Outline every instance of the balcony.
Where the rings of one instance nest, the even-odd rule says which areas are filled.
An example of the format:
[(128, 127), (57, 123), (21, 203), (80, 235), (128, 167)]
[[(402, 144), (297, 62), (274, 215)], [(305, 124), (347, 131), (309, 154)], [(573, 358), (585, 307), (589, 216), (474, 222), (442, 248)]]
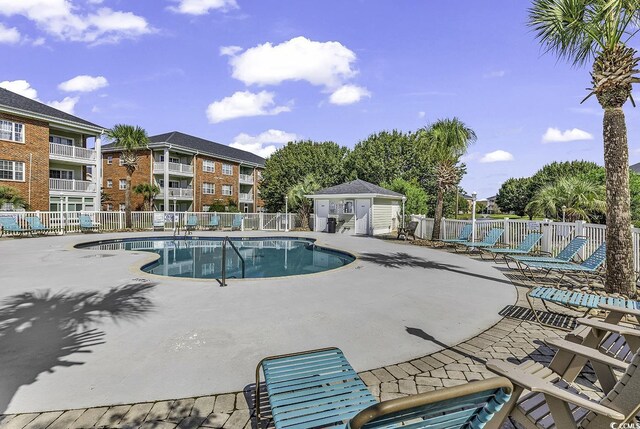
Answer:
[[(168, 196), (171, 200), (173, 198), (188, 199), (193, 199), (193, 188), (168, 188)], [(156, 198), (164, 198), (165, 192), (165, 188), (160, 188), (160, 192)]]
[(254, 178), (252, 174), (239, 174), (239, 179), (240, 183), (245, 184), (253, 184), (254, 182)]
[(49, 143), (49, 150), (50, 158), (53, 159), (65, 161), (71, 161), (81, 163), (88, 163), (92, 164), (96, 162), (97, 154), (95, 150), (82, 147), (67, 145), (53, 143)]
[[(178, 175), (182, 175), (193, 176), (193, 165), (189, 164), (178, 163), (172, 162), (168, 163), (169, 174)], [(164, 162), (154, 162), (153, 167), (153, 172), (159, 174), (164, 173), (165, 167)]]
[(242, 202), (253, 202), (253, 195), (250, 193), (239, 193), (239, 201)]
[(89, 181), (76, 180), (60, 179), (55, 179), (49, 178), (49, 187), (50, 191), (77, 192), (91, 193), (96, 191), (96, 183)]

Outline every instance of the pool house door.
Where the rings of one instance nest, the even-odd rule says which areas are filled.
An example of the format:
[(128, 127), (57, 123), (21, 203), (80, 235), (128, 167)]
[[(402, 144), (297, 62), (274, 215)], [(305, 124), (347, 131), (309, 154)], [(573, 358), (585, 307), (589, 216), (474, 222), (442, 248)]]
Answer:
[(327, 221), (329, 214), (329, 200), (316, 200), (315, 204), (317, 205), (315, 209), (316, 215), (315, 219), (316, 223), (315, 227), (315, 231), (320, 232), (324, 232), (327, 227)]
[(356, 212), (355, 229), (355, 233), (359, 235), (368, 235), (369, 231), (369, 214), (371, 205), (371, 201), (368, 199), (357, 199), (356, 202)]

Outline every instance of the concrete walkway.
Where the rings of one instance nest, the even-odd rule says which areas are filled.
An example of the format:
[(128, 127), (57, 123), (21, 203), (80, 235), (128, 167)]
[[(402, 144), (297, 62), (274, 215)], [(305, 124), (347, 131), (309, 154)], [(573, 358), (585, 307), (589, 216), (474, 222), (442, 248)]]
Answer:
[[(150, 255), (142, 252), (76, 250), (73, 244), (98, 239), (151, 235), (149, 233), (84, 235), (27, 239), (0, 240), (2, 282), (0, 312), (0, 413), (21, 415), (4, 418), (8, 427), (93, 427), (137, 427), (146, 420), (168, 425), (143, 427), (196, 427), (209, 419), (212, 426), (244, 427), (250, 416), (240, 395), (204, 396), (240, 390), (252, 381), (256, 363), (266, 355), (329, 346), (340, 346), (356, 369), (389, 368), (371, 374), (380, 380), (379, 393), (400, 394), (422, 385), (418, 375), (443, 368), (394, 364), (413, 361), (475, 337), (501, 320), (500, 311), (517, 300), (515, 288), (493, 265), (446, 252), (375, 239), (322, 234), (288, 234), (318, 238), (319, 243), (358, 254), (359, 260), (339, 270), (301, 277), (231, 281), (228, 288), (220, 288), (216, 282), (151, 276), (137, 270)], [(387, 372), (397, 379), (413, 377), (414, 386), (406, 382), (383, 386)], [(482, 374), (478, 367), (443, 370), (459, 371), (466, 381), (466, 372)], [(106, 409), (101, 405), (134, 404)], [(245, 232), (241, 234), (265, 236), (269, 234)], [(54, 413), (30, 414), (52, 409)], [(190, 398), (176, 403), (175, 398)]]

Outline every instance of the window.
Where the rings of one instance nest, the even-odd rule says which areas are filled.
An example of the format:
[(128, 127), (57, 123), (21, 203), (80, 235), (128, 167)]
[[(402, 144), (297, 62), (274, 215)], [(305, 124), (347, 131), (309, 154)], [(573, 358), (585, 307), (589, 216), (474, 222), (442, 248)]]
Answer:
[(229, 164), (222, 164), (222, 173), (225, 175), (233, 175), (233, 166)]
[(180, 188), (180, 182), (178, 181), (174, 181), (170, 180), (169, 183), (169, 188)]
[(108, 188), (112, 188), (113, 186), (113, 180), (111, 179), (107, 179), (106, 183), (106, 187)]
[(107, 203), (106, 206), (106, 211), (113, 211), (113, 204), (109, 203)]
[(345, 201), (344, 204), (344, 214), (354, 214), (354, 202), (352, 201)]
[(65, 145), (69, 146), (73, 146), (74, 143), (74, 139), (65, 137), (56, 136), (54, 135), (50, 135), (49, 138), (49, 142), (52, 143)]
[(208, 212), (210, 210), (210, 206), (208, 205), (203, 205), (202, 207), (202, 211), (204, 212)]
[(0, 139), (4, 140), (8, 140), (21, 143), (24, 143), (24, 126), (22, 123), (12, 122), (13, 121), (0, 120)]
[(119, 164), (120, 166), (124, 166), (124, 159), (121, 155), (119, 158)]
[(180, 158), (172, 157), (170, 155), (169, 160), (169, 162), (174, 163), (180, 163)]
[(203, 163), (203, 171), (206, 172), (215, 172), (215, 162), (211, 160), (204, 160)]
[(222, 185), (222, 195), (230, 196), (233, 195), (233, 189), (232, 185)]
[(124, 203), (120, 203), (119, 206), (119, 211), (125, 211), (125, 205)]
[(203, 194), (206, 194), (211, 195), (215, 194), (215, 184), (209, 183), (203, 183)]
[(110, 165), (113, 163), (113, 157), (112, 155), (108, 155), (107, 158), (107, 164)]
[(50, 170), (49, 174), (49, 178), (58, 179), (73, 180), (74, 176), (73, 171), (71, 170)]
[(126, 188), (127, 184), (126, 179), (120, 179), (119, 182), (119, 189), (122, 190), (126, 190)]
[(25, 163), (23, 162), (0, 160), (0, 180), (24, 181), (24, 175)]

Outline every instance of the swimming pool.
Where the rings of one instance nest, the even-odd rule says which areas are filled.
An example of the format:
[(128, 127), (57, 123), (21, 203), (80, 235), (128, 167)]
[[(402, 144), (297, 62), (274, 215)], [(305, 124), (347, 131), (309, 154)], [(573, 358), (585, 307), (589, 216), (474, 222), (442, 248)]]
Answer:
[[(355, 257), (347, 253), (325, 248), (315, 245), (313, 239), (284, 237), (271, 237), (255, 238), (230, 238), (238, 253), (228, 243), (224, 260), (227, 278), (266, 278), (316, 273), (341, 267), (354, 261)], [(76, 248), (99, 250), (117, 250), (146, 251), (158, 254), (159, 259), (142, 267), (143, 271), (158, 275), (187, 278), (218, 279), (222, 277), (223, 261), (223, 237), (189, 237), (177, 239), (170, 237), (136, 238), (108, 240), (79, 244)]]

